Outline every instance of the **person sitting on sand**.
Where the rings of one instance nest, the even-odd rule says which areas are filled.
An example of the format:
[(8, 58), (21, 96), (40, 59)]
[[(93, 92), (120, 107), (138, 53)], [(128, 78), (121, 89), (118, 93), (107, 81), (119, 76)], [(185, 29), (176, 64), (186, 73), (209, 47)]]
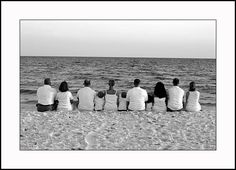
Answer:
[(181, 111), (183, 108), (183, 104), (184, 90), (182, 89), (178, 86), (179, 82), (179, 79), (175, 78), (173, 80), (173, 88), (172, 86), (169, 90), (168, 88), (167, 94), (168, 98), (167, 111)]
[(50, 78), (46, 78), (44, 81), (44, 86), (38, 88), (37, 92), (38, 102), (36, 105), (37, 109), (37, 111), (41, 112), (48, 111), (56, 110), (57, 104), (55, 100), (56, 95), (57, 93), (56, 89), (51, 87), (51, 83)]
[(104, 97), (105, 95), (103, 91), (99, 91), (95, 97), (95, 111), (102, 111), (104, 108), (104, 104), (105, 102)]
[(71, 92), (69, 90), (68, 85), (66, 81), (64, 81), (60, 84), (59, 89), (59, 91), (56, 96), (56, 100), (58, 100), (58, 105), (57, 109), (60, 110), (73, 110), (72, 106), (73, 100), (73, 96)]
[(120, 93), (118, 99), (118, 111), (127, 111), (127, 103), (126, 99), (127, 93), (123, 91), (123, 92)]
[(167, 108), (166, 106), (167, 102), (167, 93), (163, 83), (161, 82), (157, 82), (154, 90), (154, 104), (152, 110), (156, 112), (166, 112)]
[(146, 109), (144, 110), (148, 111), (151, 111), (153, 106), (154, 98), (151, 94), (148, 94), (148, 100), (146, 102)]
[(139, 79), (135, 79), (134, 82), (134, 87), (132, 89), (128, 90), (127, 95), (127, 101), (128, 109), (134, 111), (141, 110), (145, 110), (145, 100), (146, 102), (148, 100), (148, 96), (147, 91), (139, 87), (140, 81)]
[(189, 90), (186, 94), (186, 111), (197, 112), (201, 110), (201, 106), (199, 102), (200, 94), (200, 92), (196, 90), (196, 87), (195, 82), (190, 82), (189, 86)]
[(93, 111), (94, 109), (94, 101), (96, 93), (93, 89), (90, 88), (91, 82), (90, 84), (90, 80), (86, 80), (88, 79), (84, 80), (84, 87), (79, 90), (78, 91), (76, 96), (77, 96), (78, 101), (79, 105), (78, 103), (78, 109), (81, 110), (86, 110)]
[(114, 90), (115, 81), (113, 80), (109, 80), (108, 86), (109, 84), (109, 89), (105, 91), (105, 101), (104, 110), (110, 110), (117, 111), (118, 99), (118, 95), (116, 90)]

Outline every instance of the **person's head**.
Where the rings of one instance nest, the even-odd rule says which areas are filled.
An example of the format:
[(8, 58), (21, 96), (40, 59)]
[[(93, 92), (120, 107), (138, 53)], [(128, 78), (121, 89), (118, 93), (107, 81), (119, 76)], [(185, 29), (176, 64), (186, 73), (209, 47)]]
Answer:
[(122, 92), (121, 95), (122, 98), (126, 98), (127, 94), (126, 92)]
[(179, 79), (178, 78), (174, 78), (173, 80), (173, 84), (174, 86), (178, 86), (179, 82)]
[(153, 103), (154, 101), (154, 97), (150, 94), (148, 94), (148, 98), (147, 103)]
[(112, 78), (111, 80), (109, 80), (108, 84), (111, 88), (112, 87), (115, 85), (115, 82)]
[(47, 85), (51, 85), (51, 83), (50, 78), (46, 78), (45, 80), (44, 78), (44, 84)]
[(89, 87), (91, 85), (90, 80), (86, 79), (85, 81), (84, 79), (84, 85), (85, 87)]
[(99, 91), (97, 94), (97, 95), (99, 98), (103, 98), (105, 95), (103, 91)]
[(137, 87), (139, 86), (140, 82), (140, 80), (139, 79), (135, 79), (134, 82), (134, 86)]
[(60, 84), (59, 89), (60, 92), (65, 92), (69, 90), (68, 85), (66, 81), (64, 81)]
[(167, 97), (166, 89), (165, 88), (163, 83), (161, 82), (157, 82), (154, 90), (154, 94), (155, 96), (160, 98)]
[(195, 91), (196, 90), (196, 86), (195, 82), (190, 82), (189, 87), (189, 91)]

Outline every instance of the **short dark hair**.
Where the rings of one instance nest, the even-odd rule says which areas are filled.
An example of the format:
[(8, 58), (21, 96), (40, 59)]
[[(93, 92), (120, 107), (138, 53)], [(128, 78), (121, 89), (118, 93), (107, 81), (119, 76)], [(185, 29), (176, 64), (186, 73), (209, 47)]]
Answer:
[(176, 86), (179, 84), (179, 79), (178, 78), (174, 78), (173, 81), (173, 85)]
[(195, 82), (191, 81), (193, 82), (190, 82), (189, 87), (189, 91), (195, 91), (196, 90), (196, 86)]
[(109, 80), (109, 84), (108, 82), (109, 86), (114, 86), (115, 85), (115, 81), (113, 79)]
[(99, 91), (97, 94), (97, 95), (99, 98), (103, 98), (105, 95), (103, 91)]
[(47, 85), (51, 85), (51, 83), (50, 78), (46, 78), (45, 80), (44, 78), (44, 84)]
[(68, 91), (69, 90), (68, 85), (66, 81), (64, 81), (60, 84), (59, 89), (59, 91), (64, 92)]
[(127, 94), (127, 93), (123, 91), (121, 94), (122, 99), (123, 98), (126, 98)]
[(90, 80), (86, 79), (85, 81), (84, 79), (84, 86), (90, 86), (91, 82), (90, 84)]
[(137, 86), (140, 84), (140, 79), (135, 79), (134, 81), (134, 85)]

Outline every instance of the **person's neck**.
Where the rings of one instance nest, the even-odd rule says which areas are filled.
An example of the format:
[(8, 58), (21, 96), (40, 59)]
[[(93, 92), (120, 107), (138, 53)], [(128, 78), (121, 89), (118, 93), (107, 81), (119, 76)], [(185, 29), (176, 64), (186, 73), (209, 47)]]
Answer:
[(135, 86), (133, 87), (138, 88), (140, 86)]
[(109, 90), (114, 90), (113, 86), (111, 86), (110, 85)]

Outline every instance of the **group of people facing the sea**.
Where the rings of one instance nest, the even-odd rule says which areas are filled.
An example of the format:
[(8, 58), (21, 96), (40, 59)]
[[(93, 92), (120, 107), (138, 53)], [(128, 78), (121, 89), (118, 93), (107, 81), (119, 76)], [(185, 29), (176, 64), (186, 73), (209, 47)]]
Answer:
[(154, 91), (154, 95), (148, 94), (146, 90), (140, 87), (140, 80), (135, 78), (134, 83), (134, 87), (127, 92), (123, 91), (118, 92), (118, 91), (114, 89), (115, 81), (110, 79), (108, 83), (110, 89), (106, 90), (97, 92), (90, 87), (91, 83), (90, 80), (84, 80), (84, 87), (79, 90), (78, 91), (76, 96), (78, 100), (74, 100), (74, 98), (68, 87), (68, 83), (65, 81), (62, 82), (59, 87), (59, 92), (55, 89), (51, 87), (51, 82), (49, 77), (44, 80), (44, 85), (37, 90), (38, 103), (36, 105), (38, 111), (42, 112), (46, 111), (59, 110), (72, 110), (77, 109), (81, 111), (85, 110), (90, 111), (100, 111), (104, 110), (111, 111), (126, 111), (128, 110), (133, 111), (137, 111), (145, 110), (158, 112), (175, 111), (180, 111), (185, 109), (187, 111), (201, 111), (201, 106), (199, 103), (200, 92), (196, 90), (195, 82), (190, 82), (189, 86), (189, 90), (186, 94), (186, 102), (184, 102), (185, 91), (179, 87), (179, 79), (175, 78), (173, 80), (173, 86), (167, 90), (162, 82), (157, 82)]

